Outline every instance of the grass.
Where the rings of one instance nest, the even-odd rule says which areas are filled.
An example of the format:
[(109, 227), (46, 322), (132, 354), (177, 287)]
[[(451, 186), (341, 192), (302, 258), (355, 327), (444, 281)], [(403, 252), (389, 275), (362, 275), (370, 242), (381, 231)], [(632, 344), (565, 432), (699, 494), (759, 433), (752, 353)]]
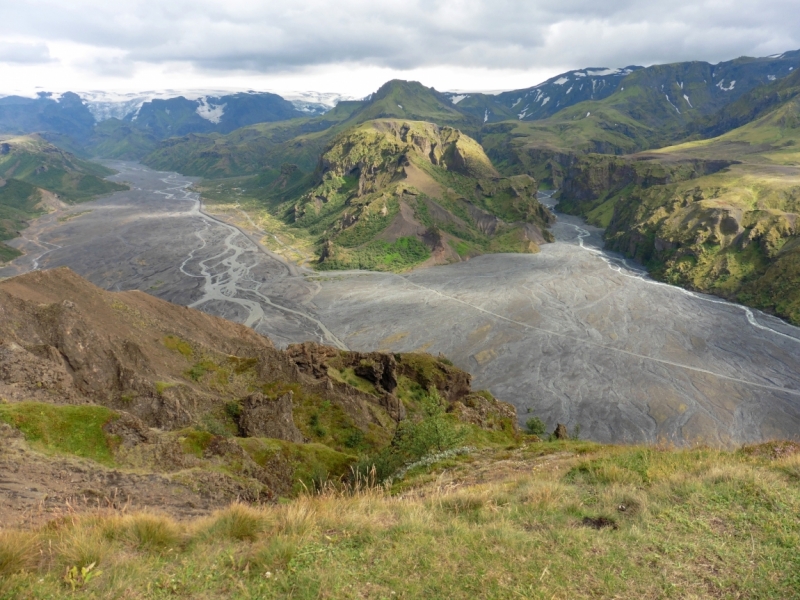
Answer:
[(106, 465), (113, 465), (113, 448), (116, 442), (115, 438), (105, 433), (103, 426), (117, 417), (116, 413), (104, 407), (98, 406), (59, 406), (35, 402), (20, 402), (22, 403), (0, 404), (0, 419), (21, 431), (27, 440), (36, 447), (47, 451), (68, 454), (91, 459)]
[(800, 528), (799, 454), (743, 451), (725, 452), (705, 448), (674, 450), (649, 447), (602, 446), (585, 442), (532, 443), (504, 450), (486, 450), (434, 467), (427, 484), (422, 477), (398, 494), (379, 487), (348, 492), (331, 488), (282, 504), (259, 507), (235, 505), (202, 519), (178, 522), (151, 514), (95, 514), (56, 521), (38, 530), (0, 532), (0, 598), (65, 597), (69, 589), (62, 579), (64, 566), (96, 559), (102, 572), (83, 587), (81, 593), (94, 598), (364, 598), (668, 598), (795, 598), (800, 596)]
[(189, 360), (193, 357), (194, 353), (193, 349), (190, 343), (174, 335), (168, 335), (163, 338), (163, 343), (165, 347), (182, 355)]

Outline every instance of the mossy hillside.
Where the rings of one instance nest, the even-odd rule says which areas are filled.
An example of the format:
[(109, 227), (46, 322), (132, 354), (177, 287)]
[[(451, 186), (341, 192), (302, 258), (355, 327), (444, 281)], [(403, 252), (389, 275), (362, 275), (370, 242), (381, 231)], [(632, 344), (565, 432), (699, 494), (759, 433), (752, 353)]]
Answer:
[(732, 161), (693, 158), (671, 161), (658, 160), (652, 152), (626, 157), (619, 157), (596, 154), (588, 154), (574, 159), (569, 167), (562, 170), (557, 181), (559, 189), (556, 196), (559, 200), (559, 210), (566, 213), (585, 216), (591, 224), (606, 228), (610, 223), (616, 203), (622, 198), (628, 198), (636, 190), (686, 181), (717, 172), (730, 166)]
[(35, 402), (0, 404), (0, 420), (21, 431), (25, 437), (35, 448), (50, 452), (68, 454), (90, 459), (103, 464), (110, 464), (114, 463), (113, 450), (119, 441), (104, 431), (103, 427), (118, 417), (117, 413), (105, 407), (89, 405), (81, 406), (60, 406)]
[[(161, 473), (177, 473), (178, 480), (194, 486), (195, 473), (217, 472), (241, 481), (244, 486), (263, 486), (260, 477), (230, 446), (230, 442), (242, 447), (250, 458), (280, 481), (289, 481), (289, 488), (280, 493), (297, 493), (329, 480), (338, 481), (351, 475), (350, 468), (360, 456), (378, 456), (388, 448), (396, 434), (397, 424), (376, 402), (371, 408), (372, 422), (366, 430), (355, 422), (342, 407), (305, 390), (298, 384), (274, 382), (260, 389), (272, 399), (292, 393), (294, 420), (308, 442), (303, 444), (260, 438), (240, 438), (238, 424), (241, 408), (238, 402), (232, 401), (200, 417), (193, 427), (170, 432), (150, 431), (148, 441), (130, 445), (107, 428), (121, 417), (119, 412), (96, 406), (63, 406), (30, 402), (0, 405), (0, 419), (22, 432), (35, 449), (43, 452), (77, 456), (118, 468)], [(445, 388), (452, 379), (454, 368), (443, 359), (421, 354), (397, 356), (401, 373), (396, 392), (406, 406), (409, 423), (425, 419), (425, 403), (442, 401), (436, 389)], [(459, 424), (454, 414), (446, 419), (462, 432), (465, 443), (482, 447), (512, 443), (519, 438), (511, 417), (505, 421), (491, 422), (491, 432), (472, 424)], [(374, 386), (333, 358), (329, 374), (336, 380), (344, 382), (363, 392), (380, 397)]]
[(144, 514), (74, 516), (30, 531), (6, 531), (0, 535), (0, 595), (7, 597), (60, 597), (70, 592), (63, 573), (89, 552), (101, 573), (81, 584), (80, 594), (101, 597), (220, 596), (238, 598), (390, 597), (473, 598), (477, 597), (580, 598), (738, 597), (759, 598), (793, 598), (800, 586), (797, 547), (800, 531), (796, 517), (800, 503), (797, 445), (775, 444), (729, 452), (613, 446), (572, 442), (515, 444), (452, 457), (411, 473), (391, 491), (379, 488), (306, 494), (290, 502), (258, 507), (234, 506), (203, 519), (177, 522)]
[(114, 172), (98, 164), (84, 161), (51, 145), (37, 135), (6, 139), (3, 143), (8, 146), (8, 152), (0, 156), (0, 177), (7, 178), (12, 177), (57, 194), (64, 200), (70, 202), (84, 201), (98, 195), (126, 189), (128, 187), (102, 179)]
[(281, 440), (262, 438), (242, 438), (235, 440), (259, 466), (268, 468), (271, 462), (277, 459), (286, 462), (293, 471), (293, 481), (292, 494), (298, 495), (330, 480), (339, 480), (348, 476), (350, 472), (350, 467), (357, 459), (357, 448), (351, 450), (347, 453), (337, 451), (324, 444), (315, 442), (303, 444), (297, 444)]
[(501, 249), (505, 251), (535, 251), (539, 248), (521, 233), (506, 236), (499, 244), (492, 244), (493, 237), (507, 234), (521, 223), (532, 223), (544, 230), (552, 217), (536, 200), (536, 181), (529, 177), (500, 178), (480, 145), (457, 130), (428, 123), (381, 120), (363, 124), (338, 137), (320, 160), (321, 183), (298, 200), (286, 203), (281, 214), (286, 221), (320, 239), (320, 269), (361, 268), (401, 271), (427, 260), (443, 243), (440, 231), (448, 232), (450, 244), (468, 244), (470, 255)]
[(568, 210), (587, 216), (594, 224), (608, 226), (606, 233), (607, 247), (637, 259), (648, 267), (654, 276), (674, 284), (716, 294), (774, 312), (797, 323), (797, 304), (800, 299), (793, 279), (797, 261), (796, 230), (797, 215), (800, 211), (800, 175), (793, 176), (784, 170), (762, 165), (734, 165), (716, 173), (674, 183), (647, 186), (630, 183), (615, 194), (612, 190), (591, 202), (565, 202)]

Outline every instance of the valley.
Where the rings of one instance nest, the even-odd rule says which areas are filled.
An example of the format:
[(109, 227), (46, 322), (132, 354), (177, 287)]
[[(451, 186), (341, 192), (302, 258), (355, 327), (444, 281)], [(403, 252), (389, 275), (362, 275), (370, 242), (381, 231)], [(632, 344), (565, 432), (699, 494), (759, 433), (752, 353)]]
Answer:
[[(246, 324), (281, 346), (310, 339), (348, 350), (442, 353), (473, 374), (476, 385), (515, 405), (522, 422), (530, 415), (540, 416), (551, 428), (558, 422), (580, 428), (581, 436), (604, 442), (662, 442), (684, 445), (696, 443), (730, 446), (758, 440), (793, 436), (800, 424), (800, 330), (763, 313), (656, 282), (620, 256), (602, 251), (602, 231), (561, 213), (552, 229), (556, 242), (542, 245), (538, 254), (489, 254), (456, 263), (403, 273), (356, 271), (315, 272), (295, 265), (256, 242), (264, 236), (240, 219), (241, 229), (203, 211), (189, 177), (151, 170), (135, 163), (109, 161), (104, 164), (120, 172), (110, 180), (127, 183), (132, 189), (40, 217), (10, 244), (26, 253), (0, 270), (5, 278), (32, 270), (66, 266), (109, 291), (140, 289), (157, 297)], [(552, 206), (555, 202), (542, 193), (541, 201)]]

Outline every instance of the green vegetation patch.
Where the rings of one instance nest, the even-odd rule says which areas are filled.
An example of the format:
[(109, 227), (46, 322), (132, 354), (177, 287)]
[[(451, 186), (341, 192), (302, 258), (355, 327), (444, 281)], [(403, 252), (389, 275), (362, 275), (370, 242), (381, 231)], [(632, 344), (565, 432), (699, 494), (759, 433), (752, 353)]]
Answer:
[(402, 237), (391, 243), (380, 240), (375, 240), (361, 247), (353, 249), (339, 249), (333, 257), (327, 258), (316, 266), (318, 270), (354, 269), (359, 269), (397, 272), (406, 270), (423, 262), (431, 256), (430, 251), (424, 243), (413, 237)]
[(88, 458), (104, 464), (112, 464), (114, 460), (112, 451), (116, 443), (115, 438), (105, 433), (102, 427), (119, 416), (104, 406), (86, 406), (56, 405), (33, 402), (22, 403), (0, 404), (0, 419), (21, 431), (28, 441), (45, 450)]
[(172, 335), (168, 335), (163, 338), (163, 343), (165, 347), (182, 355), (188, 359), (192, 358), (194, 354), (194, 351), (190, 343), (177, 336)]
[(259, 466), (268, 468), (271, 460), (278, 457), (285, 460), (291, 465), (295, 482), (293, 489), (295, 493), (310, 489), (314, 489), (328, 480), (337, 480), (349, 473), (349, 469), (356, 459), (354, 455), (337, 451), (326, 445), (318, 443), (298, 444), (281, 440), (262, 438), (237, 438), (237, 442)]

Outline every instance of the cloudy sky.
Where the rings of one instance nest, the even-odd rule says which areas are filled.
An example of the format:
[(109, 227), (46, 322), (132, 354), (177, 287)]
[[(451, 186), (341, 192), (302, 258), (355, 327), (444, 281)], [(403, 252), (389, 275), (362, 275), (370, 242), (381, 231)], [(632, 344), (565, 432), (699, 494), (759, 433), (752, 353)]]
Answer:
[(565, 70), (586, 67), (641, 65), (689, 60), (724, 61), (741, 55), (762, 56), (800, 48), (800, 12), (797, 0), (609, 0), (266, 0), (127, 0), (118, 3), (107, 0), (0, 0), (0, 93), (31, 93), (38, 88), (52, 91), (202, 89), (315, 90), (362, 97), (390, 78), (416, 79), (442, 90), (494, 90), (527, 87)]

